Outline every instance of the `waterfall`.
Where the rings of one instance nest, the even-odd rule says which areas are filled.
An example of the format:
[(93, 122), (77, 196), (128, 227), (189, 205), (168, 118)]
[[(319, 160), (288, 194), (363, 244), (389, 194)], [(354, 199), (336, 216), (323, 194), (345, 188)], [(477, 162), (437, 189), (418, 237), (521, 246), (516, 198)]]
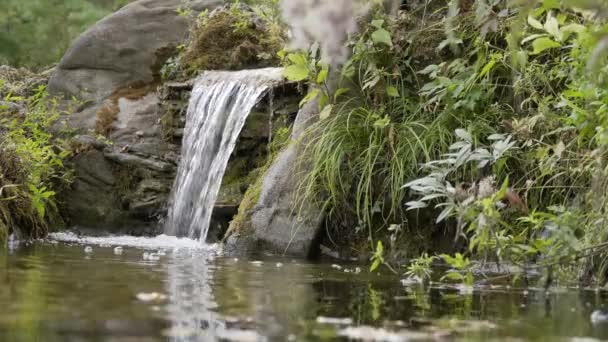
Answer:
[(169, 212), (165, 228), (167, 234), (192, 238), (205, 242), (214, 205), (217, 198), (224, 173), (240, 133), (252, 109), (271, 87), (282, 81), (282, 68), (267, 68), (234, 72), (220, 71), (208, 71), (196, 80), (192, 93), (188, 109), (182, 149), (182, 156), (172, 194)]

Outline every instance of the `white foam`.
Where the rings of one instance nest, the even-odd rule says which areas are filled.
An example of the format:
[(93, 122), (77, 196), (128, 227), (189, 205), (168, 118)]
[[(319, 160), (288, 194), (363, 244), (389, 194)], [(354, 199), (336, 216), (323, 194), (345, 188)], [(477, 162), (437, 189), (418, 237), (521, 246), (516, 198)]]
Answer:
[(204, 244), (196, 240), (185, 238), (178, 238), (173, 236), (161, 235), (154, 237), (115, 236), (97, 237), (93, 237), (79, 236), (71, 232), (59, 232), (49, 234), (48, 239), (61, 242), (103, 246), (121, 246), (148, 249), (159, 249), (163, 248), (170, 249), (180, 248), (205, 250), (212, 251), (216, 250), (217, 245), (212, 245)]

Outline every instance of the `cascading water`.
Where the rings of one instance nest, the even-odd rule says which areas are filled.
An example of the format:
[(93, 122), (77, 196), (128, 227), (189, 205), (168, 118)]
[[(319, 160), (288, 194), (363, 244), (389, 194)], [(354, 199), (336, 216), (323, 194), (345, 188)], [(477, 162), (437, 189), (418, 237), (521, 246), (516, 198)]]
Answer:
[(185, 236), (205, 242), (212, 213), (224, 173), (240, 133), (252, 109), (270, 88), (283, 80), (281, 68), (267, 68), (234, 72), (220, 71), (212, 71), (206, 72), (196, 80), (188, 108), (181, 160), (173, 189), (172, 198), (165, 230), (168, 235)]

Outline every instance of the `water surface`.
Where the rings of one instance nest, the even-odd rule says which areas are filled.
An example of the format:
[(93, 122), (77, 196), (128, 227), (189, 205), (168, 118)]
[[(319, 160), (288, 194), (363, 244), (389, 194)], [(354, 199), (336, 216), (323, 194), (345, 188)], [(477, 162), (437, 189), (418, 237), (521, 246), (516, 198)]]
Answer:
[(70, 242), (45, 241), (12, 247), (0, 253), (0, 341), (305, 341), (362, 339), (371, 341), (502, 340), (590, 341), (608, 339), (608, 325), (592, 324), (589, 318), (592, 312), (607, 305), (606, 292), (574, 289), (566, 290), (517, 289), (506, 286), (478, 287), (471, 294), (439, 285), (426, 289), (402, 286), (399, 277), (387, 274), (370, 274), (354, 265), (311, 262), (268, 257), (261, 261), (218, 257), (213, 246), (200, 248), (196, 241), (164, 237), (153, 239), (96, 239), (80, 240), (63, 237)]

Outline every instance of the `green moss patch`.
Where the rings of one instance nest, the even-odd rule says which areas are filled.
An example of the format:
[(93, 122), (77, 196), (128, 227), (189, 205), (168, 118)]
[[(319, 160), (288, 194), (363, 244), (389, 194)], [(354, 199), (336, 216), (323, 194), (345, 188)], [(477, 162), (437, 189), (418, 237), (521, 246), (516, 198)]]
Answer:
[(282, 48), (285, 42), (284, 35), (280, 30), (272, 29), (260, 22), (255, 21), (252, 13), (245, 11), (232, 9), (217, 13), (210, 17), (200, 19), (193, 31), (191, 41), (179, 58), (182, 67), (186, 73), (191, 75), (203, 70), (234, 70), (255, 67), (264, 67), (279, 64), (276, 52)]

